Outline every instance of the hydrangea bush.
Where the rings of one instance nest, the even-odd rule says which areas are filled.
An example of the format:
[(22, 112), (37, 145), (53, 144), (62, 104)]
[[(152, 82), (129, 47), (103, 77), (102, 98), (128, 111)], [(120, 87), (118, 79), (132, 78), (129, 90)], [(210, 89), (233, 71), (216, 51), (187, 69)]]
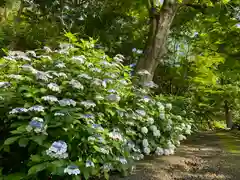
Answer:
[[(49, 178), (56, 179), (88, 179), (92, 177), (102, 177), (109, 178), (109, 172), (113, 171), (126, 172), (133, 164), (135, 160), (143, 159), (145, 155), (153, 154), (160, 155), (168, 155), (173, 154), (175, 149), (185, 137), (184, 134), (191, 134), (191, 126), (188, 120), (177, 115), (171, 113), (172, 104), (162, 103), (151, 93), (151, 89), (157, 86), (152, 82), (147, 82), (136, 84), (132, 84), (130, 73), (132, 68), (120, 64), (125, 58), (121, 55), (117, 55), (113, 58), (108, 57), (103, 51), (94, 49), (93, 41), (82, 41), (81, 43), (61, 44), (59, 50), (52, 50), (46, 46), (42, 51), (12, 52), (0, 60), (0, 104), (4, 106), (0, 117), (4, 117), (5, 139), (1, 146), (1, 154), (9, 158), (13, 154), (19, 156), (12, 167), (2, 163), (2, 174), (7, 178), (17, 177), (27, 179), (45, 179)], [(148, 72), (144, 70), (138, 72), (135, 78), (139, 78)]]

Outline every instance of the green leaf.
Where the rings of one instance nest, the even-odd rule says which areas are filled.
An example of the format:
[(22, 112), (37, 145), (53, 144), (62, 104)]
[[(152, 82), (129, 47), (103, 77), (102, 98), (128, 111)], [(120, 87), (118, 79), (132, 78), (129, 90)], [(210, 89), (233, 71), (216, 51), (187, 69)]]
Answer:
[(47, 162), (44, 163), (32, 166), (28, 171), (28, 175), (32, 175), (44, 170), (45, 169), (49, 166), (49, 163)]
[(26, 175), (21, 173), (13, 173), (15, 174), (11, 174), (5, 177), (4, 176), (4, 180), (23, 180), (24, 178), (25, 176), (26, 178)]
[(30, 141), (26, 138), (21, 138), (18, 143), (19, 143), (19, 146), (22, 147), (26, 147), (28, 145), (28, 141)]
[(25, 132), (26, 132), (26, 126), (24, 125), (25, 126), (21, 126), (16, 129), (16, 130), (10, 132), (13, 134), (21, 134)]
[(90, 176), (89, 171), (85, 170), (86, 171), (83, 171), (84, 178), (87, 180)]
[(108, 172), (104, 171), (104, 176), (106, 180), (109, 180), (109, 176)]
[(44, 135), (40, 136), (35, 136), (31, 138), (33, 141), (40, 145), (43, 145), (43, 142), (46, 138), (46, 136), (42, 136)]
[(12, 144), (20, 138), (19, 136), (14, 136), (16, 137), (11, 137), (5, 140), (4, 145), (11, 145)]
[(38, 155), (31, 155), (31, 161), (38, 163), (41, 162), (41, 157)]

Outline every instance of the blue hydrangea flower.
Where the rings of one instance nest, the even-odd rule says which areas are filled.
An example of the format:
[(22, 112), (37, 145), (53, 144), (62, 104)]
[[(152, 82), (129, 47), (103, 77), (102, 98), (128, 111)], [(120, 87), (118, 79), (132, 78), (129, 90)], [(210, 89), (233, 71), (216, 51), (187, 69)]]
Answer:
[(28, 109), (24, 108), (22, 108), (18, 107), (20, 108), (15, 108), (10, 111), (9, 114), (16, 114), (21, 113), (28, 112)]
[(136, 113), (141, 116), (146, 116), (146, 112), (143, 110), (136, 110)]
[(81, 74), (77, 76), (79, 77), (77, 78), (83, 78), (89, 80), (91, 80), (93, 78), (87, 74)]
[(103, 170), (108, 172), (109, 171), (113, 169), (113, 165), (112, 167), (111, 163), (105, 163), (102, 168), (103, 168)]
[(61, 141), (55, 141), (47, 151), (46, 149), (46, 154), (52, 157), (57, 158), (63, 158), (63, 159), (68, 157), (68, 154), (66, 153), (67, 151), (67, 144), (63, 141), (59, 140)]
[(49, 83), (47, 86), (49, 89), (55, 92), (60, 92), (61, 91), (59, 86), (55, 83)]
[(50, 95), (46, 96), (43, 96), (41, 99), (45, 100), (43, 101), (54, 102), (58, 102), (58, 101), (57, 97)]
[(104, 130), (102, 126), (98, 124), (92, 124), (92, 128), (96, 129), (100, 131), (103, 131)]
[(72, 79), (69, 83), (73, 88), (83, 90), (84, 88), (84, 87), (79, 81)]
[(36, 74), (36, 78), (39, 80), (42, 80), (47, 82), (49, 79), (54, 78), (47, 73), (42, 71), (36, 71), (35, 76)]
[(124, 157), (120, 157), (116, 159), (122, 164), (127, 164), (127, 161)]
[(31, 111), (40, 112), (44, 112), (44, 109), (46, 109), (42, 106), (40, 105), (36, 105), (31, 107), (27, 110)]
[(93, 101), (89, 100), (85, 101), (82, 101), (80, 104), (84, 106), (84, 107), (88, 109), (91, 108), (95, 107), (96, 105)]
[(86, 167), (95, 167), (94, 163), (92, 161), (88, 160), (86, 162)]
[(74, 100), (70, 99), (63, 99), (59, 101), (60, 106), (72, 106), (70, 105), (75, 106), (76, 106), (76, 102)]
[(116, 94), (111, 94), (107, 96), (107, 98), (109, 101), (118, 102), (121, 100), (120, 96), (119, 96)]
[(68, 167), (64, 169), (64, 173), (65, 173), (69, 175), (77, 175), (81, 173), (78, 167), (79, 166), (73, 165), (69, 165)]

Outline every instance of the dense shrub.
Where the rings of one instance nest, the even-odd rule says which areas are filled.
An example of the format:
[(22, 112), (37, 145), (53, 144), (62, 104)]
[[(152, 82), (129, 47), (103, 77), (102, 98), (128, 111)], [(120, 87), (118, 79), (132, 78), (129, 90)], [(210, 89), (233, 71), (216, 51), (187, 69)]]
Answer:
[[(1, 137), (5, 137), (1, 141), (1, 159), (2, 175), (7, 179), (45, 179), (49, 178), (56, 179), (76, 179), (100, 176), (107, 178), (110, 171), (126, 172), (132, 165), (135, 160), (139, 160), (153, 152), (158, 155), (168, 155), (173, 154), (175, 149), (185, 137), (184, 134), (191, 134), (191, 126), (188, 119), (171, 113), (172, 103), (161, 103), (156, 97), (151, 94), (151, 89), (156, 86), (152, 81), (133, 85), (130, 76), (131, 68), (120, 63), (125, 59), (122, 55), (117, 55), (113, 58), (106, 56), (103, 51), (94, 49), (93, 41), (82, 41), (81, 43), (61, 44), (59, 50), (52, 50), (47, 47), (38, 52), (30, 51), (25, 53), (21, 52), (10, 52), (8, 56), (1, 59), (0, 85), (1, 125)], [(138, 76), (149, 72), (143, 70), (138, 72)]]

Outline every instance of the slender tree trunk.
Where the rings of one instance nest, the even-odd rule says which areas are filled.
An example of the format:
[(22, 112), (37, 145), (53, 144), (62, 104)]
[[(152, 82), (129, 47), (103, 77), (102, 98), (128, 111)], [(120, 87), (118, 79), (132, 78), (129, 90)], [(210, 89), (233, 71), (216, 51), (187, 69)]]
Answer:
[(232, 120), (232, 113), (229, 107), (228, 101), (225, 101), (225, 116), (227, 128), (232, 128), (233, 125)]
[(147, 75), (144, 79), (145, 80), (150, 81), (153, 79), (154, 73), (160, 61), (166, 52), (166, 43), (167, 39), (170, 29), (170, 27), (175, 16), (177, 9), (177, 4), (175, 3), (170, 4), (169, 0), (165, 0), (163, 5), (161, 8), (160, 12), (156, 12), (156, 8), (152, 8), (151, 12), (150, 13), (151, 19), (151, 23), (148, 38), (147, 44), (144, 53), (144, 58), (140, 59), (137, 65), (136, 70), (138, 71), (143, 69), (148, 71), (151, 75)]

